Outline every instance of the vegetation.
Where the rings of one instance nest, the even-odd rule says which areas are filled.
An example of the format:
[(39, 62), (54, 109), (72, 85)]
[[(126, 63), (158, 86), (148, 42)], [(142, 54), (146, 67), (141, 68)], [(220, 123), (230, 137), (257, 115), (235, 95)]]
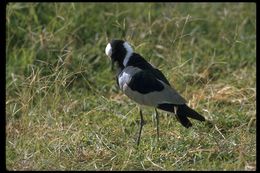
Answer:
[[(6, 154), (6, 169), (11, 170), (256, 170), (256, 164), (256, 4), (252, 3), (9, 3), (6, 7)], [(156, 127), (154, 123), (154, 113), (152, 108), (148, 108), (143, 111), (146, 122), (139, 147), (135, 144), (139, 125), (138, 106), (121, 92), (116, 85), (115, 72), (110, 69), (110, 61), (104, 53), (106, 44), (113, 38), (124, 39), (133, 45), (134, 49), (161, 70), (170, 82), (188, 101), (190, 106), (205, 116), (208, 121), (204, 123), (193, 121), (193, 127), (188, 129), (181, 126), (173, 115), (160, 111), (160, 142), (156, 141)]]

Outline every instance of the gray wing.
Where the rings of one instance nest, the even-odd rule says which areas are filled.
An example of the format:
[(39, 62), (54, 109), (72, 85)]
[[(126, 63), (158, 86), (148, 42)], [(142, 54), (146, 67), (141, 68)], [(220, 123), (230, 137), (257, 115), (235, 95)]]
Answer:
[(127, 83), (126, 82), (123, 88), (125, 88), (123, 90), (126, 95), (138, 103), (143, 105), (152, 106), (156, 106), (160, 104), (166, 103), (177, 104), (182, 104), (186, 103), (186, 100), (178, 94), (178, 92), (173, 88), (167, 84), (163, 81), (158, 79), (152, 74), (148, 71), (142, 70), (132, 76), (131, 80)]

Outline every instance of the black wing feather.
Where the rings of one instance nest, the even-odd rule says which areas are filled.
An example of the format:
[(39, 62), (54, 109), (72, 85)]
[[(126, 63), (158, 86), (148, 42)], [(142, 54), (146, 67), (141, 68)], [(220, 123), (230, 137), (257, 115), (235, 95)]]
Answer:
[(147, 71), (152, 74), (158, 79), (162, 81), (170, 86), (170, 83), (169, 82), (161, 71), (155, 68), (149, 63), (140, 55), (136, 53), (133, 53), (133, 54), (128, 63), (127, 62), (127, 66), (132, 66), (137, 67), (143, 70)]
[(163, 84), (159, 81), (158, 81), (154, 75), (149, 72), (145, 70), (143, 71), (141, 71), (132, 76), (132, 78), (128, 85), (133, 91), (136, 91), (140, 93), (145, 94), (156, 91), (162, 91), (164, 88)]

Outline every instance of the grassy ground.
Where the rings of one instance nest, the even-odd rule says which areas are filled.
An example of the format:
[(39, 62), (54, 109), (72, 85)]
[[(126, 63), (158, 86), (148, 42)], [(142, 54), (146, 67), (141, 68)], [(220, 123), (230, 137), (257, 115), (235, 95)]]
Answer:
[[(252, 3), (202, 3), (198, 4), (170, 3), (138, 3), (134, 4), (122, 3), (9, 3), (6, 10), (6, 112), (6, 169), (11, 170), (256, 170), (256, 164), (256, 5)], [(135, 142), (139, 126), (138, 106), (119, 91), (115, 81), (115, 72), (110, 70), (110, 61), (105, 55), (104, 50), (107, 43), (112, 38), (126, 39), (133, 45), (134, 49), (159, 68), (180, 93), (189, 101), (189, 105), (205, 116), (209, 122), (203, 123), (192, 121), (194, 126), (187, 130), (179, 124), (174, 116), (160, 111), (160, 143), (156, 139), (156, 129), (153, 109), (148, 108), (143, 111), (147, 123), (144, 127), (140, 146), (137, 148)]]

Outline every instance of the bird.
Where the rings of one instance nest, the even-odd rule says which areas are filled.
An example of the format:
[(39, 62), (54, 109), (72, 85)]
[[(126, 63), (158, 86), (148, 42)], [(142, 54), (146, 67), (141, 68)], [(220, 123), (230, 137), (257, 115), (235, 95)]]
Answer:
[[(156, 122), (157, 130), (157, 137), (159, 141), (159, 115), (157, 109), (169, 112), (175, 114), (177, 119), (184, 127), (188, 128), (192, 126), (191, 121), (187, 118), (191, 118), (200, 121), (205, 121), (205, 118), (200, 114), (188, 106), (186, 101), (176, 90), (170, 83), (166, 78), (162, 72), (153, 65), (148, 62), (139, 54), (135, 52), (130, 44), (126, 41), (118, 39), (112, 39), (107, 45), (105, 49), (105, 54), (110, 58), (111, 62), (111, 69), (113, 69), (116, 62), (117, 68), (116, 80), (117, 84), (124, 94), (134, 101), (140, 105), (140, 107), (146, 106), (153, 107), (155, 111)], [(142, 108), (139, 109), (140, 119), (140, 126), (137, 141), (137, 145), (141, 144), (140, 143), (141, 135), (143, 127), (145, 123), (142, 112)]]

